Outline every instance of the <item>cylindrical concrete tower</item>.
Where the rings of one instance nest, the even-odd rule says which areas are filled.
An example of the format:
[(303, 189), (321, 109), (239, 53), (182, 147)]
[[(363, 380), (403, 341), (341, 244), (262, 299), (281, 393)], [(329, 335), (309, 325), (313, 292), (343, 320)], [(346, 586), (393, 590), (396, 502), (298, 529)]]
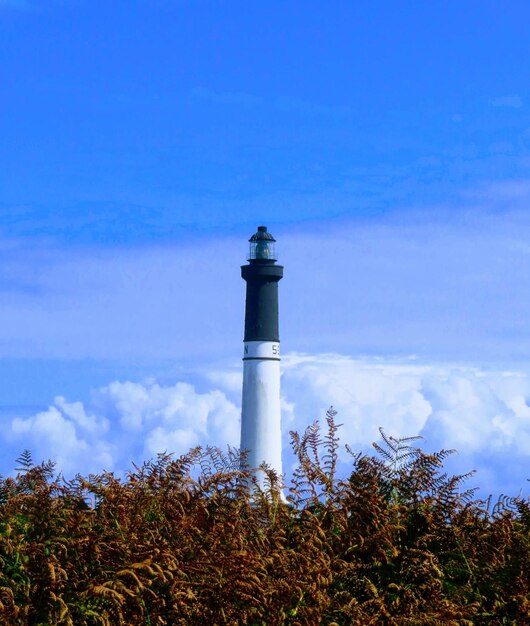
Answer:
[[(247, 463), (252, 470), (265, 462), (281, 476), (282, 472), (282, 454), (280, 414), (280, 356), (278, 310), (278, 283), (283, 275), (283, 267), (276, 264), (274, 239), (265, 226), (259, 226), (257, 231), (250, 239), (249, 263), (241, 267), (242, 278), (246, 281), (246, 300), (243, 369), (243, 385), (241, 431), (241, 450), (248, 452)], [(257, 477), (260, 485), (264, 485), (265, 476), (260, 473)]]

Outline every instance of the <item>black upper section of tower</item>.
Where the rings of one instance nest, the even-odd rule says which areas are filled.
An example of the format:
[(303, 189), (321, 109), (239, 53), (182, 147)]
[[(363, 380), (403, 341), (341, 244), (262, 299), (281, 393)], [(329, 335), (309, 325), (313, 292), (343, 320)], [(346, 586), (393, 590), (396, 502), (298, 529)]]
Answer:
[(244, 341), (279, 341), (278, 302), (278, 282), (283, 276), (283, 267), (276, 264), (274, 249), (274, 239), (265, 226), (260, 226), (257, 231), (250, 239), (250, 253), (249, 264), (241, 267), (241, 274), (247, 285), (246, 291), (245, 332)]

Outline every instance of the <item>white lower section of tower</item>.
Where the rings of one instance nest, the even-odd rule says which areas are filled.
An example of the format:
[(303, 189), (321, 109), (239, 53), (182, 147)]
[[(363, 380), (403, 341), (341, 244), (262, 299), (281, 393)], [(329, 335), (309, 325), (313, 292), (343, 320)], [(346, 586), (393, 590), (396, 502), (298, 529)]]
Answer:
[[(253, 469), (265, 462), (281, 476), (282, 469), (281, 422), (280, 393), (280, 354), (278, 342), (264, 341), (250, 341), (244, 343), (244, 353), (241, 434), (241, 450), (248, 452), (247, 461), (248, 467)], [(265, 475), (258, 471), (257, 478), (260, 485), (265, 486)]]

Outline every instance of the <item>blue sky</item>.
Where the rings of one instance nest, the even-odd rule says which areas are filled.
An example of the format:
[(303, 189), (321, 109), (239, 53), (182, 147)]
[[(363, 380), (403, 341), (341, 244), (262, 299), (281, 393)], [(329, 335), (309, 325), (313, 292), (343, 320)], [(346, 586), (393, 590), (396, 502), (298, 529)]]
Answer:
[(302, 429), (334, 404), (351, 446), (367, 450), (380, 425), (394, 435), (424, 434), (427, 449), (458, 448), (457, 471), (479, 470), (474, 483), (492, 491), (527, 492), (530, 448), (530, 211), (530, 8), (526, 2), (259, 2), (145, 1), (88, 3), (83, 0), (4, 0), (0, 2), (0, 413), (2, 423), (0, 472), (8, 473), (22, 448), (31, 448), (37, 458), (54, 458), (65, 472), (121, 469), (166, 447), (178, 453), (197, 443), (238, 444), (244, 285), (238, 273), (255, 226), (265, 222), (278, 240), (278, 254), (287, 271), (281, 285), (284, 427)]

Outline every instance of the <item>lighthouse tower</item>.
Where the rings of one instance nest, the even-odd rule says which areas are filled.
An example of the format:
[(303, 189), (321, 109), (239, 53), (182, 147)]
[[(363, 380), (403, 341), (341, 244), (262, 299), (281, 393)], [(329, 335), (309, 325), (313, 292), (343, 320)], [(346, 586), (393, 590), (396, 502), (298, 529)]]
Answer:
[[(278, 310), (278, 282), (283, 276), (283, 266), (276, 265), (275, 248), (275, 240), (265, 226), (259, 226), (257, 231), (250, 239), (250, 248), (248, 264), (241, 267), (241, 274), (246, 283), (246, 297), (243, 372), (242, 412), (241, 425), (241, 450), (248, 453), (247, 464), (252, 470), (265, 462), (281, 476), (282, 470), (280, 407), (280, 356)], [(260, 472), (257, 477), (259, 485), (264, 486), (265, 476)]]

